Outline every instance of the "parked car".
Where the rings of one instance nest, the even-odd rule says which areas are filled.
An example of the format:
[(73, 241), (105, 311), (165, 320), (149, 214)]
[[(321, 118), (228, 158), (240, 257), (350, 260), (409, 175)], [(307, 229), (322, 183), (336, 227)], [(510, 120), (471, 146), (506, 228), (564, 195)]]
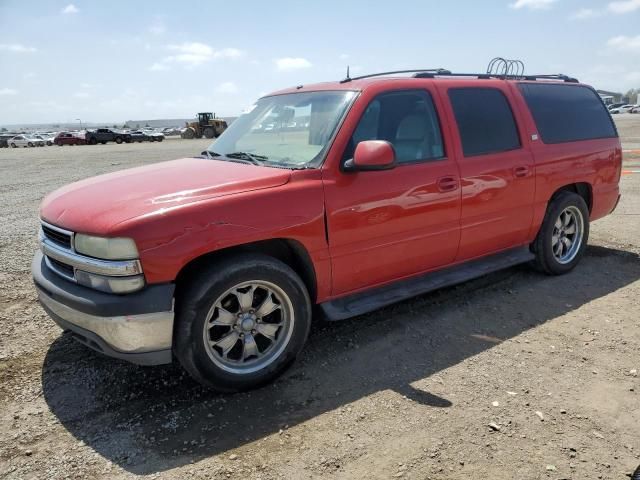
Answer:
[(49, 146), (53, 145), (53, 141), (55, 138), (55, 136), (53, 136), (46, 134), (37, 134), (32, 136), (34, 137), (33, 138), (41, 140), (47, 145)]
[(15, 136), (14, 134), (0, 134), (0, 148), (8, 148), (9, 146), (9, 140)]
[[(198, 382), (222, 391), (246, 390), (267, 383), (282, 373), (302, 350), (316, 309), (331, 321), (348, 318), (439, 288), (528, 261), (549, 276), (571, 272), (585, 254), (590, 223), (611, 213), (618, 206), (622, 155), (616, 128), (594, 89), (567, 77), (544, 81), (448, 76), (430, 70), (412, 78), (370, 77), (296, 87), (263, 97), (198, 158), (185, 158), (83, 180), (48, 195), (41, 205), (40, 247), (31, 266), (40, 302), (53, 319), (83, 344), (110, 356), (142, 364), (164, 364), (177, 359)], [(255, 126), (272, 116), (280, 123), (308, 124), (303, 131), (284, 138), (279, 130), (255, 132)]]
[(157, 141), (157, 142), (161, 142), (165, 139), (165, 135), (163, 133), (153, 130), (149, 129), (149, 130), (146, 129), (142, 131), (146, 137), (147, 140), (152, 142)]
[(179, 127), (167, 127), (162, 129), (161, 133), (166, 136), (176, 136), (181, 134), (183, 129)]
[(614, 108), (609, 110), (611, 114), (628, 113), (634, 108), (638, 106), (637, 105), (633, 105), (627, 104), (622, 106)]
[(78, 134), (74, 134), (69, 132), (60, 132), (55, 136), (53, 143), (58, 146), (69, 145), (86, 145), (86, 139), (82, 137)]
[(147, 136), (143, 132), (143, 131), (138, 130), (136, 131), (131, 131), (127, 132), (130, 136), (132, 142), (136, 142), (141, 143), (148, 140)]
[(633, 107), (630, 111), (630, 113), (640, 113), (640, 106), (637, 106)]
[(626, 104), (624, 103), (612, 103), (614, 104), (610, 104), (606, 107), (610, 110), (616, 108), (618, 108)]
[(98, 143), (106, 144), (108, 142), (113, 142), (120, 144), (124, 142), (129, 143), (132, 141), (131, 135), (124, 132), (104, 128), (96, 130), (87, 131), (85, 137), (87, 144), (94, 145)]
[(8, 142), (12, 148), (23, 147), (35, 147), (38, 143), (43, 141), (42, 140), (31, 138), (30, 136), (23, 134), (12, 137)]

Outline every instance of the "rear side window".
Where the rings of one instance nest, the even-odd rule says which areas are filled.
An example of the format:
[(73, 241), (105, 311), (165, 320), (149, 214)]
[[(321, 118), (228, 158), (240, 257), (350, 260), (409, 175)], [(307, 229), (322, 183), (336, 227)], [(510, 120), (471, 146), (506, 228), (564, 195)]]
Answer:
[(534, 118), (539, 133), (544, 143), (551, 144), (593, 139), (616, 137), (617, 133), (611, 118), (598, 95), (588, 87), (572, 85), (552, 84), (520, 84), (519, 87)]
[(466, 157), (507, 151), (519, 148), (521, 144), (512, 110), (504, 94), (499, 90), (491, 88), (458, 88), (449, 90), (449, 96), (460, 134), (464, 155)]

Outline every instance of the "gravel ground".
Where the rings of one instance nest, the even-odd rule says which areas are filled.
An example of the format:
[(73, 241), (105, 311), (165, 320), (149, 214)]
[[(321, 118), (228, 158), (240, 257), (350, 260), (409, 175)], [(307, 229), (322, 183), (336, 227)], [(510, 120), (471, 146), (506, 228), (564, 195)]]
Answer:
[[(563, 277), (545, 277), (523, 266), (423, 296), (347, 322), (316, 324), (301, 359), (274, 385), (247, 394), (221, 395), (202, 390), (176, 366), (145, 368), (106, 358), (74, 342), (48, 319), (37, 303), (29, 272), (36, 237), (38, 203), (47, 192), (74, 180), (101, 173), (198, 153), (209, 142), (168, 139), (165, 143), (0, 150), (0, 254), (4, 260), (0, 275), (0, 478), (262, 478), (366, 478), (625, 479), (640, 463), (639, 407), (640, 295), (640, 173), (622, 177), (623, 199), (615, 214), (594, 224), (587, 255), (575, 271)], [(616, 118), (627, 150), (640, 146), (640, 115)], [(630, 166), (637, 157), (629, 153)]]

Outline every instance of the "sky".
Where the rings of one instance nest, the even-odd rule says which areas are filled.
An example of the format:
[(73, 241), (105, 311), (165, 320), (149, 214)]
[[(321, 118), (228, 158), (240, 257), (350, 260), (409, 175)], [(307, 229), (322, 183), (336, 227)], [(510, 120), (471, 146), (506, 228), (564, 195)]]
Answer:
[(0, 0), (0, 124), (67, 122), (121, 122), (138, 119), (189, 118), (201, 111), (212, 111), (223, 117), (236, 115), (268, 92), (295, 85), (342, 79), (349, 64), (352, 75), (399, 69), (440, 67), (460, 72), (484, 72), (490, 59), (497, 56), (524, 60), (527, 73), (566, 73), (598, 88), (622, 92), (640, 86), (640, 0), (396, 0), (389, 2), (350, 0), (292, 1), (276, 0), (213, 2), (145, 1), (42, 1)]

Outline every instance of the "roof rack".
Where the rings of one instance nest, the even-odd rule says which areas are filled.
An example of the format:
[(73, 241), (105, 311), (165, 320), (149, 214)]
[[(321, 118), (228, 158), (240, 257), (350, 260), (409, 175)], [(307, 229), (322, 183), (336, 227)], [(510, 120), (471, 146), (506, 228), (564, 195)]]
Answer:
[(486, 73), (454, 73), (447, 69), (442, 68), (422, 69), (414, 69), (391, 71), (363, 75), (353, 78), (349, 76), (349, 68), (347, 68), (347, 76), (339, 83), (346, 83), (353, 80), (357, 80), (388, 75), (413, 73), (412, 78), (435, 78), (440, 76), (453, 77), (475, 77), (479, 79), (527, 80), (531, 81), (542, 80), (558, 80), (571, 83), (579, 83), (578, 79), (562, 74), (524, 75), (525, 68), (524, 63), (520, 60), (511, 60), (500, 57), (496, 57), (489, 62)]

